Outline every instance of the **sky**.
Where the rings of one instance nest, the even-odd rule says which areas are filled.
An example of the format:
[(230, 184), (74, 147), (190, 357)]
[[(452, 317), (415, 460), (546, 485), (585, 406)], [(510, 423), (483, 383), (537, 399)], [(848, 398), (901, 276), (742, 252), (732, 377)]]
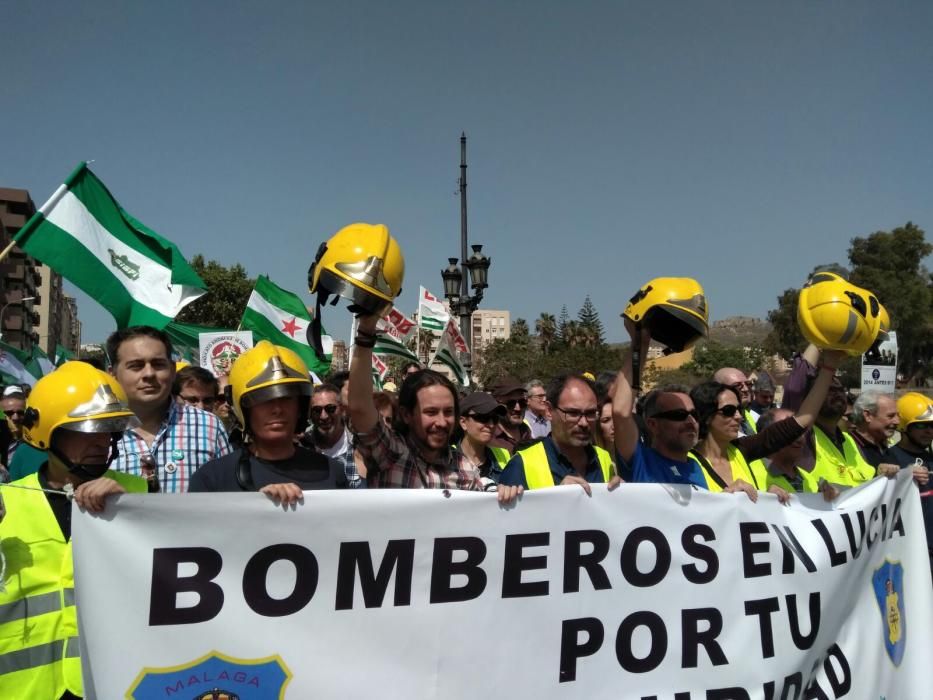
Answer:
[[(460, 250), (459, 136), (467, 133), (469, 238), (493, 259), (483, 308), (511, 310), (513, 319), (577, 311), (590, 294), (611, 342), (624, 339), (620, 313), (634, 291), (654, 276), (691, 276), (704, 286), (713, 320), (738, 315), (764, 317), (784, 289), (801, 285), (814, 265), (845, 261), (850, 239), (914, 221), (933, 239), (933, 135), (933, 2), (731, 2), (379, 1), (85, 3), (0, 0), (4, 28), (0, 51), (5, 100), (0, 116), (0, 186), (28, 189), (39, 207), (81, 160), (87, 160), (124, 208), (192, 256), (243, 264), (251, 276), (266, 274), (311, 304), (306, 273), (320, 243), (352, 221), (387, 224), (406, 257), (405, 288), (397, 306), (408, 314), (415, 309), (419, 284), (442, 296), (441, 270)], [(107, 311), (77, 291), (84, 342), (101, 342), (115, 326)], [(349, 335), (349, 313), (341, 306), (326, 309), (323, 323), (336, 338)]]

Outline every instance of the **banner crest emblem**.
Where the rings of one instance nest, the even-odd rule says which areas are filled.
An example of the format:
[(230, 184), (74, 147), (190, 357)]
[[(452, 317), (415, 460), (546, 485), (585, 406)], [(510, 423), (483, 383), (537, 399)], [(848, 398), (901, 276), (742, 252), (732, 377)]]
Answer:
[(907, 636), (905, 607), (904, 572), (902, 563), (887, 560), (872, 574), (872, 585), (882, 618), (883, 640), (888, 654), (895, 666), (899, 666), (904, 656)]
[(213, 651), (197, 659), (177, 666), (157, 668), (149, 667), (142, 669), (124, 697), (128, 700), (164, 700), (167, 696), (183, 700), (199, 700), (203, 698), (231, 700), (282, 700), (285, 696), (285, 687), (293, 676), (279, 655), (258, 659), (240, 659)]

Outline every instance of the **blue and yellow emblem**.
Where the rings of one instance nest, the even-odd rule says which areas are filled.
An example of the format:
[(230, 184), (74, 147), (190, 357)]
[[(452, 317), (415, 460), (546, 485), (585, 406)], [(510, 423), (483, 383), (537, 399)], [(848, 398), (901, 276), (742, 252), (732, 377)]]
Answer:
[(195, 660), (178, 666), (159, 668), (144, 668), (139, 674), (125, 696), (127, 700), (164, 700), (167, 696), (181, 700), (284, 700), (286, 686), (293, 676), (279, 655), (259, 659), (239, 659), (214, 651)]
[(904, 585), (904, 570), (902, 564), (887, 560), (873, 573), (872, 582), (874, 592), (882, 615), (884, 644), (888, 654), (895, 666), (899, 666), (903, 658), (906, 645), (907, 632), (906, 623)]

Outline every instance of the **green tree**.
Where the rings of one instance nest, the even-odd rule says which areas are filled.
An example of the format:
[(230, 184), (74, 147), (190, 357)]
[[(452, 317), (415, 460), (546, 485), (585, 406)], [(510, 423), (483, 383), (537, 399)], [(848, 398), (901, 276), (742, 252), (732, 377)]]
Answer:
[(546, 313), (542, 313), (535, 322), (535, 330), (538, 337), (539, 344), (541, 351), (545, 354), (549, 353), (557, 341), (557, 323), (555, 318), (552, 314)]
[(570, 319), (566, 305), (563, 305), (557, 321), (557, 339), (558, 343), (564, 344), (568, 343), (565, 337), (565, 332)]
[(510, 329), (510, 335), (513, 336), (527, 338), (530, 336), (530, 330), (527, 321), (521, 317), (512, 322)]
[(244, 267), (238, 263), (228, 268), (214, 260), (206, 261), (202, 255), (198, 254), (189, 262), (207, 286), (207, 293), (181, 310), (176, 319), (181, 322), (225, 329), (233, 329), (238, 327), (244, 310), (255, 283), (255, 279), (248, 277)]
[(693, 359), (682, 366), (683, 370), (695, 375), (700, 378), (710, 378), (719, 369), (725, 367), (735, 367), (747, 373), (764, 365), (767, 356), (765, 351), (761, 348), (750, 348), (730, 347), (714, 341), (708, 341), (697, 346), (694, 352)]
[(910, 221), (904, 226), (896, 228), (889, 232), (878, 231), (866, 237), (853, 238), (848, 253), (852, 269), (851, 282), (873, 292), (889, 313), (893, 329), (897, 331), (898, 349), (898, 363), (900, 372), (916, 379), (933, 375), (929, 360), (933, 354), (933, 277), (923, 265), (923, 259), (933, 253), (933, 246), (925, 240), (924, 231)]
[(583, 304), (578, 313), (578, 321), (580, 326), (584, 331), (585, 344), (589, 347), (595, 347), (604, 344), (604, 329), (595, 306), (593, 304), (589, 295), (587, 295)]

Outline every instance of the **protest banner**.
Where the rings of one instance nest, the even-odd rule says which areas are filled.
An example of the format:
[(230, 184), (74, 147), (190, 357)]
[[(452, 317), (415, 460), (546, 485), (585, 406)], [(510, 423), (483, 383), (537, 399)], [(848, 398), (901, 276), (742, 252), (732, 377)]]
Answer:
[(199, 333), (199, 365), (210, 371), (216, 376), (229, 375), (230, 370), (237, 357), (253, 347), (253, 335), (251, 331), (227, 331), (218, 333)]
[(492, 699), (631, 698), (638, 700), (864, 699), (928, 697), (929, 661), (933, 652), (933, 594), (917, 489), (906, 471), (894, 480), (877, 479), (826, 505), (818, 495), (796, 497), (785, 507), (768, 493), (752, 504), (743, 494), (713, 494), (686, 486), (627, 484), (611, 492), (596, 484), (590, 497), (579, 488), (559, 487), (526, 493), (514, 508), (500, 508), (493, 494), (438, 490), (309, 492), (300, 506), (285, 511), (260, 494), (120, 495), (100, 517), (74, 511), (73, 530), (77, 601), (86, 698), (187, 699), (223, 692), (242, 698)]

